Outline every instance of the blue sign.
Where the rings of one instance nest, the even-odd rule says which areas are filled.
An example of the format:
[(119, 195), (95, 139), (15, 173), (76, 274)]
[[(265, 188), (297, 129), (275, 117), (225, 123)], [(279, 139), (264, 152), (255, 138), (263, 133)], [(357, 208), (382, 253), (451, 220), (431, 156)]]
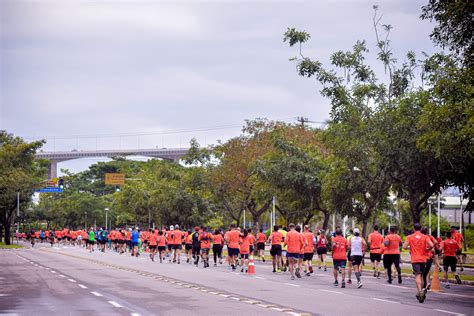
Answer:
[(49, 188), (43, 188), (36, 191), (36, 192), (43, 193), (62, 193), (63, 191), (64, 190), (60, 188), (56, 188), (53, 187)]

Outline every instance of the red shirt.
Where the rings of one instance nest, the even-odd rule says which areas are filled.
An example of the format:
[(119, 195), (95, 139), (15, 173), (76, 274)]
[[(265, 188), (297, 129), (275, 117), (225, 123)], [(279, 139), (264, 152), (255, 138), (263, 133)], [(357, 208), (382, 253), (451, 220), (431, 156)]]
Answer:
[(148, 242), (150, 246), (157, 246), (158, 236), (156, 233), (153, 233), (148, 235)]
[(243, 254), (249, 254), (250, 250), (251, 239), (250, 235), (248, 235), (244, 237), (240, 237), (240, 253)]
[(452, 233), (452, 238), (457, 242), (460, 244), (462, 244), (464, 242), (464, 238), (463, 238), (462, 234), (456, 231), (455, 233)]
[(460, 249), (460, 245), (457, 241), (452, 238), (447, 238), (446, 240), (441, 243), (444, 250), (444, 257), (455, 257), (456, 255), (456, 251)]
[(328, 241), (326, 236), (321, 235), (318, 237), (317, 244), (317, 248), (327, 248)]
[(314, 251), (314, 247), (313, 240), (314, 236), (311, 232), (307, 231), (309, 232), (304, 232), (303, 235), (306, 240), (306, 245), (304, 248), (304, 252), (307, 253), (313, 253)]
[(304, 248), (304, 240), (302, 234), (297, 232), (298, 231), (291, 231), (287, 233), (285, 242), (288, 246), (288, 248), (287, 252), (290, 253), (296, 253), (300, 254), (301, 252)]
[(237, 230), (231, 230), (226, 233), (226, 238), (228, 242), (228, 247), (231, 248), (239, 248), (240, 234), (241, 233)]
[(428, 251), (428, 243), (431, 239), (427, 236), (418, 231), (414, 231), (416, 232), (407, 237), (407, 240), (410, 246), (410, 250), (411, 260), (412, 263), (426, 263), (428, 256), (429, 258)]
[(378, 254), (382, 253), (382, 246), (384, 238), (383, 237), (378, 231), (372, 232), (374, 233), (369, 234), (368, 241), (370, 245), (370, 253)]
[(158, 235), (158, 245), (159, 247), (163, 247), (166, 246), (166, 237), (163, 235)]
[(274, 245), (281, 245), (282, 239), (283, 241), (283, 235), (279, 232), (277, 231), (275, 232), (276, 231), (272, 232), (269, 238), (270, 240), (271, 238), (271, 244)]
[(198, 238), (201, 243), (200, 242), (201, 248), (202, 249), (210, 249), (212, 237), (212, 234), (211, 234), (207, 232), (202, 232), (199, 236), (199, 238)]
[(399, 248), (402, 241), (401, 237), (397, 234), (390, 234), (385, 237), (385, 241), (388, 241), (388, 245), (384, 250), (384, 254), (400, 254), (400, 250)]
[(222, 245), (223, 243), (223, 238), (221, 234), (220, 233), (218, 234), (213, 235), (213, 243), (216, 245)]
[(337, 236), (332, 238), (332, 244), (333, 252), (332, 256), (333, 260), (345, 260), (347, 259), (346, 255), (347, 245), (347, 239), (340, 235)]

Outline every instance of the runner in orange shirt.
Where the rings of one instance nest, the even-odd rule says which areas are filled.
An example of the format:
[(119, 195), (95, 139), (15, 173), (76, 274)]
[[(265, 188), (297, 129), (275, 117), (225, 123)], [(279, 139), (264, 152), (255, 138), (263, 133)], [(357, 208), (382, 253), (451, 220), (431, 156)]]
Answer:
[(345, 288), (345, 269), (347, 261), (347, 257), (346, 253), (348, 246), (347, 240), (343, 237), (343, 233), (341, 227), (336, 227), (336, 236), (332, 238), (332, 253), (333, 265), (334, 285), (336, 287), (339, 285), (338, 280), (338, 270), (342, 271), (341, 272), (341, 288)]
[(296, 225), (295, 227), (295, 231), (299, 234), (301, 239), (303, 240), (303, 244), (301, 246), (300, 250), (300, 254), (299, 258), (297, 262), (296, 273), (295, 273), (298, 278), (301, 278), (301, 272), (303, 269), (303, 261), (306, 244), (306, 241), (300, 225)]
[(187, 263), (191, 263), (192, 255), (192, 234), (191, 230), (188, 230), (184, 237), (185, 241), (185, 251), (187, 259), (186, 261)]
[(428, 256), (428, 251), (434, 246), (429, 237), (421, 233), (421, 225), (418, 223), (414, 223), (414, 233), (408, 236), (403, 246), (404, 249), (410, 249), (410, 252), (412, 267), (416, 277), (417, 294), (416, 297), (420, 303), (423, 303), (426, 297), (426, 288), (423, 288), (423, 280), (422, 276), (426, 268), (426, 263)]
[(150, 258), (154, 263), (154, 259), (157, 248), (158, 240), (158, 234), (155, 232), (151, 231), (151, 229), (150, 228), (150, 232), (147, 237), (148, 241), (150, 256)]
[(400, 236), (396, 232), (396, 227), (392, 226), (390, 228), (390, 233), (385, 237), (384, 246), (385, 244), (384, 257), (384, 265), (387, 270), (387, 274), (388, 278), (387, 282), (391, 284), (392, 282), (392, 265), (395, 265), (398, 277), (398, 284), (402, 284), (402, 279), (400, 265), (400, 248), (402, 245), (402, 240)]
[(209, 266), (209, 253), (211, 245), (212, 235), (207, 231), (207, 227), (202, 227), (202, 232), (199, 236), (200, 245), (201, 249), (201, 256), (203, 260), (204, 268), (210, 267)]
[(304, 246), (304, 240), (301, 234), (296, 231), (294, 224), (290, 224), (289, 227), (290, 231), (287, 234), (285, 239), (284, 244), (288, 246), (287, 255), (289, 262), (289, 268), (292, 281), (295, 279), (295, 274), (299, 278), (301, 278), (298, 268), (295, 269), (295, 264), (296, 266), (300, 257), (301, 250)]
[(227, 245), (228, 250), (229, 262), (231, 266), (233, 271), (235, 271), (236, 267), (236, 261), (238, 256), (240, 252), (239, 248), (240, 234), (240, 233), (236, 228), (235, 224), (231, 224), (230, 229), (231, 230), (226, 233), (225, 238)]
[(165, 260), (166, 249), (166, 245), (167, 239), (165, 236), (163, 231), (161, 229), (158, 233), (158, 235), (157, 242), (159, 255), (160, 263), (162, 263), (164, 259)]
[(264, 233), (263, 234), (263, 229), (260, 229), (258, 233), (257, 234), (257, 244), (258, 256), (261, 258), (262, 262), (265, 262), (265, 245), (266, 237)]
[(180, 264), (180, 257), (182, 248), (183, 232), (181, 232), (179, 225), (175, 225), (173, 234), (173, 262), (177, 262), (177, 264)]
[(275, 225), (274, 230), (269, 237), (268, 240), (271, 245), (270, 253), (272, 257), (273, 272), (281, 272), (280, 265), (281, 261), (280, 258), (282, 255), (282, 248), (281, 244), (283, 239), (283, 235), (279, 232), (279, 226)]
[(222, 251), (224, 239), (222, 234), (220, 230), (216, 229), (213, 235), (213, 252), (214, 262), (214, 266), (217, 266), (217, 258), (219, 258), (219, 263), (222, 264)]
[(450, 286), (448, 282), (448, 269), (451, 268), (451, 271), (454, 275), (458, 284), (462, 283), (460, 278), (456, 271), (457, 260), (456, 253), (461, 247), (460, 243), (453, 238), (451, 232), (446, 232), (446, 240), (441, 242), (440, 248), (443, 253), (444, 251), (443, 268), (444, 272), (444, 276), (445, 288), (449, 288)]
[(239, 247), (241, 259), (241, 272), (244, 272), (244, 268), (246, 273), (247, 271), (248, 273), (248, 267), (250, 248), (251, 243), (252, 239), (249, 233), (249, 230), (245, 229), (244, 228), (241, 234), (239, 243), (240, 243)]
[(374, 277), (380, 278), (380, 264), (382, 256), (382, 250), (384, 239), (382, 235), (378, 232), (378, 225), (374, 225), (374, 232), (368, 235), (368, 241), (370, 248), (370, 260), (372, 263), (374, 271)]
[(461, 254), (462, 256), (462, 250), (464, 239), (463, 235), (457, 231), (455, 226), (451, 226), (451, 230), (452, 238), (455, 240), (460, 244), (460, 248), (456, 251), (456, 255), (457, 261), (460, 265), (460, 271), (463, 272), (463, 264)]
[(306, 276), (310, 276), (313, 272), (312, 261), (314, 254), (314, 235), (310, 230), (308, 225), (304, 225), (304, 232), (303, 234), (306, 241), (306, 245), (304, 248), (304, 255), (303, 259), (305, 264), (305, 268)]

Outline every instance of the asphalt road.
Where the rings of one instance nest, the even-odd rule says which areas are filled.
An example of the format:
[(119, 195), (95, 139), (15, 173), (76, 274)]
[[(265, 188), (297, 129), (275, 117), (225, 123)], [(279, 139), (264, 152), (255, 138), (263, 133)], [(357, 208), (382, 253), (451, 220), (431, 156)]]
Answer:
[(114, 253), (89, 252), (80, 247), (45, 247), (41, 244), (39, 248), (0, 251), (0, 285), (0, 314), (37, 315), (65, 314), (72, 315), (189, 315), (294, 315), (307, 313), (313, 315), (466, 315), (474, 315), (474, 287), (461, 285), (438, 293), (429, 293), (424, 305), (415, 300), (415, 285), (412, 279), (406, 278), (401, 286), (386, 284), (384, 280), (363, 275), (364, 286), (360, 289), (351, 284), (345, 289), (333, 287), (332, 271), (316, 270), (312, 276), (291, 281), (287, 273), (274, 274), (269, 264), (256, 263), (256, 276), (250, 276), (244, 273), (234, 273), (225, 265), (205, 269), (184, 263), (176, 264), (152, 262), (144, 255), (138, 258)]

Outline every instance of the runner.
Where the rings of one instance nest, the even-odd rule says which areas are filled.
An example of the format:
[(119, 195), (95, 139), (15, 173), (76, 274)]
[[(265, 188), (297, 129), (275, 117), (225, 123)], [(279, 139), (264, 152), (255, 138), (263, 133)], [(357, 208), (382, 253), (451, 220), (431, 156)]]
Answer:
[(381, 255), (382, 251), (382, 247), (384, 240), (383, 236), (379, 233), (378, 229), (379, 229), (378, 225), (374, 225), (374, 232), (370, 234), (369, 233), (368, 241), (370, 248), (370, 260), (373, 266), (374, 273), (374, 277), (380, 278), (380, 264), (382, 256)]
[(100, 244), (100, 250), (105, 253), (105, 251), (107, 240), (108, 233), (104, 226), (102, 227), (99, 232)]
[(225, 239), (227, 243), (228, 250), (229, 262), (231, 266), (234, 272), (236, 268), (237, 258), (240, 252), (239, 246), (240, 238), (240, 233), (236, 228), (235, 224), (231, 224), (230, 227), (230, 231), (226, 232)]
[(179, 225), (175, 225), (173, 235), (173, 262), (177, 262), (177, 264), (180, 264), (180, 258), (182, 247), (182, 243), (184, 235), (181, 231)]
[(261, 258), (262, 262), (265, 262), (265, 245), (266, 237), (264, 233), (263, 234), (263, 229), (261, 229), (260, 229), (258, 234), (257, 232), (257, 244), (258, 256)]
[(425, 271), (423, 275), (423, 287), (427, 289), (428, 291), (431, 287), (430, 276), (430, 272), (432, 265), (434, 261), (435, 251), (437, 245), (437, 241), (436, 240), (433, 236), (429, 235), (428, 234), (428, 228), (422, 228), (421, 233), (428, 236), (433, 244), (435, 246), (430, 250), (428, 252), (428, 257), (427, 259)]
[(250, 233), (249, 235), (249, 230), (245, 229), (243, 229), (241, 235), (240, 233), (239, 248), (241, 259), (241, 272), (248, 272), (249, 255), (250, 251), (250, 247), (252, 239)]
[(204, 268), (210, 267), (209, 266), (209, 254), (211, 243), (212, 238), (212, 234), (208, 233), (207, 228), (208, 227), (203, 227), (202, 232), (199, 236), (200, 245), (201, 249), (201, 255), (203, 260)]
[(304, 264), (304, 268), (306, 275), (306, 276), (310, 276), (313, 272), (312, 261), (314, 254), (314, 235), (310, 230), (308, 225), (304, 225), (304, 231), (303, 235), (306, 241), (306, 245), (304, 248), (304, 258), (303, 256)]
[(286, 272), (288, 267), (287, 252), (288, 248), (284, 241), (286, 240), (286, 237), (288, 230), (286, 227), (281, 228), (281, 226), (278, 231), (281, 233), (282, 237), (282, 243), (281, 241), (282, 248), (281, 263), (282, 271), (285, 272)]
[(282, 248), (281, 243), (283, 239), (282, 235), (278, 230), (279, 227), (276, 225), (274, 226), (274, 230), (270, 235), (268, 240), (271, 245), (270, 253), (272, 257), (273, 272), (281, 272), (280, 267), (281, 261), (280, 257), (282, 256)]
[(222, 264), (222, 251), (224, 239), (219, 229), (216, 229), (213, 235), (213, 252), (214, 262), (214, 266), (217, 266), (217, 258), (219, 258), (219, 263)]
[(194, 263), (197, 267), (199, 262), (201, 250), (201, 243), (199, 238), (200, 236), (200, 228), (197, 226), (196, 225), (194, 233), (192, 235), (192, 254), (194, 259)]
[(418, 223), (414, 223), (414, 233), (408, 236), (403, 246), (404, 249), (410, 249), (410, 252), (412, 267), (416, 277), (417, 294), (416, 297), (419, 302), (423, 303), (426, 297), (426, 288), (423, 288), (423, 279), (422, 277), (425, 271), (428, 252), (433, 246), (433, 244), (428, 236), (422, 234), (420, 230), (421, 230), (421, 225)]
[(318, 269), (321, 269), (321, 263), (323, 263), (324, 267), (324, 271), (327, 271), (327, 262), (326, 264), (327, 249), (328, 241), (324, 230), (320, 230), (319, 232), (319, 236), (317, 238), (317, 242), (316, 249), (318, 256)]
[(192, 253), (193, 244), (192, 239), (192, 234), (191, 230), (188, 230), (185, 236), (185, 251), (187, 259), (186, 261), (187, 263), (191, 263)]
[(455, 240), (452, 236), (452, 232), (446, 232), (446, 240), (442, 241), (440, 246), (440, 250), (444, 253), (443, 265), (444, 275), (445, 288), (450, 288), (450, 284), (448, 282), (448, 269), (451, 268), (451, 271), (454, 275), (458, 284), (462, 283), (460, 278), (456, 271), (457, 259), (456, 253), (461, 247), (460, 243)]
[(137, 227), (135, 227), (131, 233), (131, 247), (132, 251), (131, 256), (133, 256), (138, 257), (138, 253), (139, 237), (140, 236), (139, 231)]
[(358, 282), (357, 288), (361, 288), (363, 285), (361, 281), (361, 265), (364, 254), (366, 247), (366, 243), (364, 239), (360, 237), (360, 233), (358, 228), (354, 228), (354, 236), (349, 241), (349, 247), (351, 250), (351, 262), (354, 269), (354, 272)]
[(345, 288), (345, 269), (347, 261), (346, 252), (348, 244), (347, 240), (343, 237), (343, 233), (340, 227), (337, 227), (336, 230), (335, 235), (332, 239), (332, 253), (333, 265), (334, 285), (336, 287), (339, 285), (338, 280), (338, 271), (341, 271), (341, 288)]
[(288, 247), (287, 254), (287, 258), (289, 262), (289, 266), (290, 276), (293, 281), (295, 278), (295, 274), (299, 278), (301, 278), (300, 272), (298, 268), (297, 269), (298, 261), (300, 258), (301, 249), (304, 248), (305, 243), (302, 235), (295, 230), (295, 225), (290, 223), (289, 227), (290, 231), (286, 234), (286, 238), (284, 244)]
[(387, 270), (387, 274), (388, 278), (387, 282), (391, 284), (392, 282), (392, 265), (395, 265), (398, 277), (398, 284), (402, 284), (402, 279), (400, 265), (400, 248), (402, 245), (402, 240), (400, 236), (396, 232), (396, 227), (390, 227), (390, 233), (385, 237), (384, 246), (385, 244), (384, 261), (384, 265)]
[[(352, 262), (350, 258), (351, 256), (351, 249), (348, 247), (347, 246), (348, 250), (347, 251), (346, 262), (348, 269), (348, 279), (347, 283), (350, 284), (352, 284), (351, 275), (352, 277)], [(351, 228), (350, 227), (349, 232), (346, 237), (347, 244), (349, 244), (350, 239), (354, 236), (353, 229)], [(339, 273), (342, 273), (342, 270), (339, 270)]]
[(154, 259), (157, 248), (158, 240), (158, 234), (155, 230), (154, 233), (150, 228), (150, 231), (147, 237), (148, 241), (150, 257), (151, 261), (154, 262)]
[(93, 227), (90, 227), (89, 233), (88, 236), (88, 248), (90, 253), (92, 253), (94, 251), (95, 237), (95, 233)]
[(295, 231), (299, 234), (301, 239), (303, 240), (303, 244), (301, 248), (300, 247), (299, 257), (297, 263), (297, 269), (296, 267), (297, 274), (296, 274), (298, 278), (301, 278), (301, 272), (303, 269), (303, 263), (304, 253), (306, 245), (306, 241), (302, 232), (301, 231), (301, 227), (300, 225), (296, 225), (295, 227)]
[(174, 227), (172, 224), (169, 228), (169, 231), (166, 232), (167, 244), (168, 245), (167, 250), (167, 257), (169, 257), (169, 263), (173, 262), (171, 261), (175, 262), (172, 257), (173, 256), (174, 248)]
[(165, 238), (164, 233), (161, 229), (158, 233), (157, 243), (158, 245), (158, 250), (160, 262), (161, 263), (165, 260), (166, 248), (166, 236)]
[(462, 252), (462, 250), (464, 239), (463, 235), (457, 231), (455, 226), (451, 226), (451, 231), (452, 237), (460, 246), (460, 247), (456, 252), (456, 257), (457, 261), (460, 265), (460, 271), (463, 272)]

